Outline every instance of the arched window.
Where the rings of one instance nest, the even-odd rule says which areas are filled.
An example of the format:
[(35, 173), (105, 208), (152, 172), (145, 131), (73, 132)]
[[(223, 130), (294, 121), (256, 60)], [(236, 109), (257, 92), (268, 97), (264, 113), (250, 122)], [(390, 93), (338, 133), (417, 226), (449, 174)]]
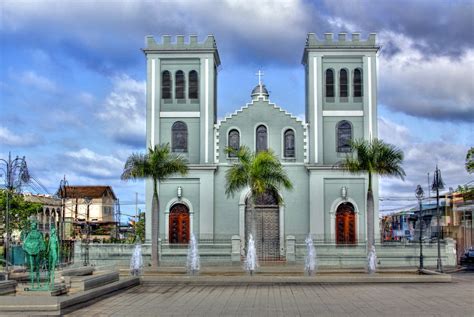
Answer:
[(349, 121), (343, 120), (344, 121), (340, 121), (337, 125), (337, 152), (342, 152), (344, 153), (351, 152), (352, 129), (351, 123)]
[(326, 97), (334, 97), (334, 73), (332, 69), (328, 69), (327, 71), (326, 69), (326, 76), (325, 80), (326, 90)]
[(295, 137), (293, 129), (289, 129), (284, 132), (284, 157), (290, 158), (294, 158), (295, 156)]
[(359, 69), (355, 69), (354, 72), (353, 85), (354, 97), (362, 97), (363, 95), (362, 73), (363, 72)]
[(169, 71), (163, 71), (162, 74), (161, 82), (162, 86), (162, 99), (170, 99), (172, 98), (171, 93), (171, 75)]
[(188, 94), (188, 98), (191, 99), (198, 99), (198, 91), (199, 87), (198, 80), (198, 73), (194, 70), (193, 70), (189, 72), (189, 77)]
[(172, 152), (187, 152), (188, 144), (188, 134), (187, 127), (185, 123), (181, 121), (178, 121), (173, 124), (172, 129)]
[[(228, 135), (228, 146), (233, 149), (237, 151), (240, 147), (240, 135), (238, 130), (233, 129), (233, 130), (230, 131)], [(229, 153), (229, 157), (236, 157), (236, 154), (234, 153)]]
[(257, 127), (256, 132), (256, 152), (265, 151), (268, 149), (267, 138), (267, 128), (263, 125), (261, 125)]
[(343, 69), (340, 70), (339, 79), (339, 84), (340, 86), (339, 93), (342, 98), (348, 97), (348, 81), (347, 70)]
[(175, 98), (178, 99), (184, 99), (185, 97), (185, 83), (184, 72), (180, 70), (178, 70), (175, 75)]

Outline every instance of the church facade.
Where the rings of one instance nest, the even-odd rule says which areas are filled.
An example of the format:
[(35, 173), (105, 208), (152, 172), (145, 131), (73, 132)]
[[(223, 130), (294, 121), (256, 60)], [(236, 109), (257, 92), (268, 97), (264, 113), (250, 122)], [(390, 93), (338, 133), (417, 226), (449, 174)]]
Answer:
[[(305, 72), (305, 110), (305, 120), (301, 120), (284, 110), (284, 106), (272, 103), (268, 92), (261, 80), (253, 90), (248, 103), (223, 120), (217, 120), (217, 69), (221, 62), (214, 37), (209, 35), (204, 42), (199, 42), (196, 36), (177, 36), (175, 40), (165, 35), (158, 44), (152, 36), (146, 37), (146, 46), (143, 50), (147, 60), (147, 146), (169, 142), (172, 151), (185, 157), (189, 164), (189, 173), (184, 177), (177, 175), (159, 184), (160, 210), (159, 229), (162, 248), (188, 243), (191, 232), (199, 239), (209, 244), (224, 244), (237, 241), (243, 255), (250, 225), (248, 204), (249, 190), (245, 189), (238, 195), (226, 197), (226, 172), (236, 160), (225, 152), (226, 147), (247, 146), (254, 151), (272, 149), (281, 162), (293, 184), (293, 190), (267, 194), (257, 199), (256, 207), (257, 249), (261, 258), (286, 259), (290, 240), (303, 240), (309, 233), (316, 241), (332, 245), (360, 245), (366, 243), (366, 198), (368, 182), (366, 175), (353, 175), (338, 168), (337, 163), (350, 153), (350, 140), (377, 138), (377, 52), (379, 48), (374, 33), (362, 40), (357, 32), (349, 39), (345, 33), (339, 33), (336, 40), (330, 32), (319, 40), (315, 34), (309, 33), (304, 46), (302, 62)], [(146, 241), (151, 242), (151, 211), (152, 183), (146, 183)], [(378, 218), (378, 180), (374, 177), (375, 233), (379, 237)], [(284, 202), (279, 205), (275, 195), (279, 195)]]

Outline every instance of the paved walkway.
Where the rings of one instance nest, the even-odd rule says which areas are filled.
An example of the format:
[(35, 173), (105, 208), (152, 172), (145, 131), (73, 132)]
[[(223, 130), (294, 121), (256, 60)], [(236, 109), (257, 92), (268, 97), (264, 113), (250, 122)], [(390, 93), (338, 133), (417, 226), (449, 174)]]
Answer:
[(238, 316), (398, 316), (472, 316), (474, 312), (474, 273), (459, 273), (454, 275), (454, 283), (428, 284), (355, 284), (281, 285), (212, 286), (198, 285), (165, 285), (152, 281), (145, 281), (142, 285), (115, 296), (97, 302), (74, 312), (69, 316)]

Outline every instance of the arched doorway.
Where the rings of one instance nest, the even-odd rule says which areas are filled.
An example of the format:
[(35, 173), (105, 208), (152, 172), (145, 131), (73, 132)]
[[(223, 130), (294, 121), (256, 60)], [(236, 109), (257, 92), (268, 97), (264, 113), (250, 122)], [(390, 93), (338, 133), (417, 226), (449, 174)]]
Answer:
[(351, 203), (347, 202), (339, 205), (336, 212), (336, 244), (356, 244), (356, 223), (354, 207)]
[(190, 219), (189, 210), (187, 206), (183, 204), (176, 204), (171, 207), (169, 218), (169, 243), (188, 243), (189, 239), (190, 227)]
[[(277, 196), (277, 193), (267, 192), (255, 200), (255, 209), (253, 214), (254, 218), (254, 238), (258, 257), (260, 261), (271, 261), (280, 260), (280, 230), (279, 225), (280, 221), (279, 216), (279, 208)], [(246, 242), (245, 247), (247, 247), (248, 238), (250, 233), (252, 233), (252, 220), (251, 197), (246, 198), (245, 219), (245, 234)]]

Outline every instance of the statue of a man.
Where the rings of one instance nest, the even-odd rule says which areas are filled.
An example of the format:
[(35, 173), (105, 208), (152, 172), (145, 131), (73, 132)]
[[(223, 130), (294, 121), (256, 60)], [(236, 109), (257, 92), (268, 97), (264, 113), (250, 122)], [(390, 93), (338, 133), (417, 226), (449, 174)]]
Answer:
[(59, 244), (58, 237), (56, 232), (56, 228), (54, 226), (51, 228), (48, 246), (49, 253), (48, 264), (49, 271), (50, 277), (49, 275), (50, 288), (54, 288), (55, 269), (58, 259)]
[(34, 289), (35, 272), (36, 274), (36, 280), (39, 288), (40, 284), (40, 253), (45, 250), (45, 245), (42, 233), (37, 230), (37, 224), (36, 220), (31, 220), (30, 230), (27, 235), (24, 242), (23, 246), (23, 250), (27, 253), (28, 257), (28, 261), (30, 266), (30, 273), (31, 285)]

